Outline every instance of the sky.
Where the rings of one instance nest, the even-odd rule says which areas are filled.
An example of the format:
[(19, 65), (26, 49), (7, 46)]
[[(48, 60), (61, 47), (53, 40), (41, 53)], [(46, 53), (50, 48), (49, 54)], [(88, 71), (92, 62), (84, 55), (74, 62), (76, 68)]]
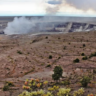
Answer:
[(96, 17), (96, 0), (0, 0), (0, 16), (27, 16), (42, 15), (50, 15), (65, 16), (79, 16)]

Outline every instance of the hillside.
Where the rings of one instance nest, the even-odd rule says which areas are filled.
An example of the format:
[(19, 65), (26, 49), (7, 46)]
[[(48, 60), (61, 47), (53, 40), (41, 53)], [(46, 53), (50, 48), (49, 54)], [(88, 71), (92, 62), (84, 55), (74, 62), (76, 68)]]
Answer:
[[(92, 32), (78, 32), (63, 34), (55, 34), (47, 35), (49, 34), (43, 35), (36, 35), (38, 36), (33, 35), (33, 36), (29, 34), (25, 35), (14, 35), (8, 36), (4, 35), (0, 35), (0, 79), (0, 87), (2, 91), (2, 86), (4, 85), (4, 81), (13, 81), (16, 86), (11, 90), (13, 90), (10, 94), (10, 90), (9, 92), (5, 92), (1, 91), (0, 96), (5, 96), (5, 94), (7, 94), (6, 96), (18, 96), (16, 95), (23, 91), (22, 90), (21, 88), (23, 83), (26, 79), (34, 78), (38, 78), (51, 81), (50, 80), (52, 79), (51, 76), (53, 74), (53, 70), (56, 65), (61, 65), (64, 71), (63, 76), (65, 76), (65, 77), (69, 74), (70, 74), (75, 70), (76, 73), (78, 74), (82, 74), (81, 71), (86, 72), (87, 69), (92, 69), (91, 71), (96, 68), (96, 57), (93, 57), (86, 60), (82, 60), (83, 57), (85, 57), (80, 55), (83, 53), (89, 57), (91, 53), (92, 53), (96, 52), (96, 32), (94, 31)], [(79, 63), (75, 63), (72, 61), (76, 59), (77, 57), (80, 61)], [(95, 92), (93, 89), (93, 93)], [(15, 88), (15, 92), (14, 90)]]

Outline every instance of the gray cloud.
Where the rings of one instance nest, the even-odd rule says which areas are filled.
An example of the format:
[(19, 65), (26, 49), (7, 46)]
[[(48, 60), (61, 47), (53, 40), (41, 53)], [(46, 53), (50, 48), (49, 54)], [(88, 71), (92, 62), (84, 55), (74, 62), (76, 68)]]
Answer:
[(56, 1), (58, 0), (51, 0), (46, 3), (54, 5), (60, 4), (63, 2), (60, 0)]
[(46, 9), (46, 13), (49, 14), (54, 14), (58, 12), (59, 8), (62, 3), (62, 0), (50, 0), (46, 3), (53, 5), (55, 5), (55, 7), (48, 6)]
[[(55, 0), (50, 0), (52, 1), (48, 1), (47, 3), (53, 5), (55, 5), (54, 9), (53, 7), (49, 7), (49, 5), (46, 9), (46, 12), (49, 13), (57, 13), (58, 11), (62, 6), (64, 3), (64, 5), (67, 4), (76, 8), (76, 9), (80, 9), (81, 10), (86, 11), (90, 9), (94, 10), (95, 12), (96, 10), (96, 0), (57, 0), (59, 1)], [(63, 1), (64, 1), (64, 2), (63, 3)], [(56, 6), (56, 4), (57, 4), (57, 5)]]
[(95, 10), (96, 12), (96, 0), (66, 0), (66, 3), (70, 5), (76, 7), (74, 8), (85, 10), (85, 11), (91, 9)]

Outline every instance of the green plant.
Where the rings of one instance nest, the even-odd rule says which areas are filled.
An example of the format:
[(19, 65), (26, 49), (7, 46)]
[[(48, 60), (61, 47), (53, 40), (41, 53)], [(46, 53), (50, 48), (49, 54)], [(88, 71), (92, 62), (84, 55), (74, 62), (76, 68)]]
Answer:
[(18, 55), (19, 54), (23, 54), (21, 51), (17, 50)]
[(66, 47), (65, 45), (63, 49), (64, 49), (65, 51)]
[(45, 67), (51, 67), (51, 65), (49, 64)]
[(48, 39), (47, 35), (45, 38)]
[(58, 94), (57, 92), (57, 96), (69, 96), (69, 94), (71, 90), (70, 88), (64, 89), (66, 88), (60, 88)]
[(9, 90), (9, 86), (5, 84), (3, 88), (1, 89), (4, 91), (8, 91)]
[(49, 59), (52, 59), (52, 55), (49, 55)]
[(74, 91), (73, 96), (82, 96), (84, 93), (85, 92), (83, 88), (78, 89), (80, 90)]
[(52, 74), (52, 78), (55, 82), (56, 81), (60, 79), (60, 75), (58, 74)]
[(84, 47), (87, 45), (83, 44), (83, 48)]
[(53, 69), (54, 73), (52, 76), (52, 79), (55, 80), (59, 80), (60, 78), (61, 76), (62, 78), (63, 70), (61, 67), (62, 66), (55, 66), (54, 71)]
[(91, 53), (89, 57), (90, 58), (96, 56), (96, 52), (92, 53)]
[(69, 80), (65, 80), (61, 82), (61, 84), (67, 86), (65, 85), (70, 85), (70, 81)]
[(79, 63), (81, 61), (77, 58), (74, 60), (72, 61), (75, 63)]
[[(38, 91), (33, 91), (31, 92), (25, 91), (21, 94), (18, 96), (40, 96), (44, 95), (45, 91), (44, 93), (44, 90), (40, 90)], [(50, 96), (50, 95), (49, 94), (49, 96)]]
[(96, 75), (96, 69), (93, 69), (93, 73), (95, 73)]
[(81, 56), (85, 56), (85, 54), (83, 53), (81, 53)]
[(14, 86), (13, 82), (9, 81), (4, 82), (6, 83), (6, 85), (10, 86)]
[(89, 57), (85, 56), (81, 59), (83, 60), (87, 60), (88, 58)]
[(13, 82), (9, 81), (6, 81), (4, 87), (3, 86), (3, 91), (6, 91), (10, 89), (8, 88), (14, 86)]
[(81, 83), (83, 87), (87, 87), (87, 86), (91, 79), (89, 78), (91, 77), (85, 76), (84, 75), (80, 81), (80, 83)]

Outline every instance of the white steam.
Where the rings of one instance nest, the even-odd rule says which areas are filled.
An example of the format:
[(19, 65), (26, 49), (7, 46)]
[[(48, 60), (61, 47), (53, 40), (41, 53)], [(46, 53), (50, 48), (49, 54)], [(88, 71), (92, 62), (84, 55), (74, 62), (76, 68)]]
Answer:
[(66, 22), (84, 22), (89, 23), (93, 22), (91, 23), (96, 23), (96, 18), (90, 18), (84, 17), (86, 18), (82, 17), (84, 18), (80, 17), (82, 18), (78, 17), (77, 18), (75, 17), (70, 17), (56, 16), (48, 16), (40, 17), (36, 16), (38, 17), (33, 17), (29, 18), (25, 17), (15, 17), (13, 21), (8, 23), (7, 27), (4, 29), (5, 34), (9, 35), (16, 34), (25, 34), (30, 33), (34, 32), (32, 33), (43, 32), (41, 31), (45, 32), (47, 27), (51, 26), (51, 27), (53, 26), (53, 22), (54, 22), (54, 26), (60, 24), (61, 24), (62, 21), (63, 23)]
[(22, 34), (23, 33), (24, 34), (29, 32), (33, 30), (32, 29), (35, 25), (36, 24), (36, 20), (29, 19), (25, 17), (19, 17), (21, 18), (15, 17), (13, 21), (8, 23), (7, 27), (4, 29), (5, 34), (9, 34), (7, 35), (14, 34)]
[(49, 23), (47, 22), (55, 22), (56, 20), (60, 21), (60, 18), (57, 17), (57, 20), (55, 16), (55, 18), (53, 18), (49, 16), (46, 16), (41, 18), (39, 17), (34, 17), (30, 18), (24, 17), (15, 17), (13, 21), (8, 23), (6, 28), (4, 30), (5, 34), (9, 35), (14, 34), (23, 34), (35, 32), (40, 32), (38, 31), (42, 30), (47, 26), (48, 26)]

